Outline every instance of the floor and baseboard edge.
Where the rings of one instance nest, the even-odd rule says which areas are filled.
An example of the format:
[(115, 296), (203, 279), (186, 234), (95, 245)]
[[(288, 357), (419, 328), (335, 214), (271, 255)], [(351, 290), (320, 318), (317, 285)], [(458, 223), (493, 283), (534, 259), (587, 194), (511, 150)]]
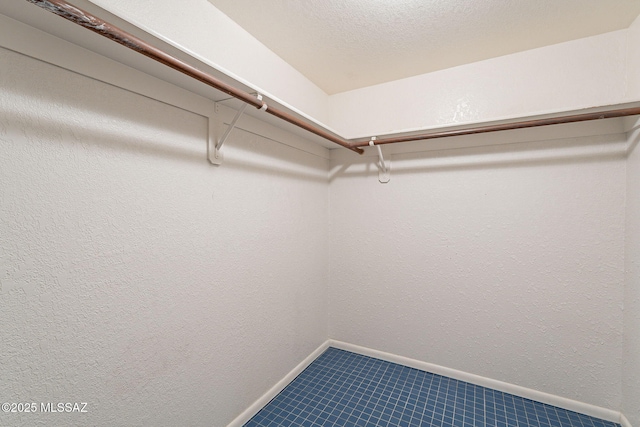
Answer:
[(326, 341), (315, 350), (301, 362), (291, 371), (263, 395), (231, 422), (227, 427), (240, 427), (246, 423), (287, 386), (292, 381), (308, 366), (326, 350), (330, 345), (330, 341)]
[(626, 417), (619, 412), (547, 393), (461, 371), (422, 361), (340, 341), (330, 339), (323, 343), (276, 384), (231, 422), (227, 427), (240, 427), (248, 421), (276, 396), (309, 365), (328, 348), (332, 347), (410, 367), (489, 388), (558, 407), (621, 424), (622, 427), (632, 427)]
[(625, 415), (621, 413), (619, 423), (620, 423), (622, 427), (632, 427), (631, 423), (629, 421), (625, 416)]
[(631, 427), (627, 420), (627, 425), (622, 423), (623, 415), (619, 412), (558, 396), (512, 384), (449, 368), (405, 357), (335, 340), (329, 340), (329, 346), (340, 349), (418, 369), (440, 375), (511, 394), (576, 412), (621, 424), (625, 427)]

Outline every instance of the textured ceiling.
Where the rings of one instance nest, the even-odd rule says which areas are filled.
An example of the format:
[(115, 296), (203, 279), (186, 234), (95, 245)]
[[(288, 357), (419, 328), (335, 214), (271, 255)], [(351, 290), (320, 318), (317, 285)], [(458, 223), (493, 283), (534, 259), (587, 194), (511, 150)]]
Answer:
[(628, 27), (640, 12), (640, 0), (304, 0), (208, 0), (282, 58), (329, 94), (336, 93), (543, 46), (585, 37)]

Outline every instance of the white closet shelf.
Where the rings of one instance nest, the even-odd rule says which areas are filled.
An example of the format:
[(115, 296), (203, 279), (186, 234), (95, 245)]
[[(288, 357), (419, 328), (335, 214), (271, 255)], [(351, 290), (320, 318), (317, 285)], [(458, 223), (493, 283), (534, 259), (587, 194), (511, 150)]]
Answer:
[[(241, 102), (246, 102), (256, 108), (249, 108), (248, 113), (266, 122), (283, 128), (329, 148), (337, 148), (337, 144), (356, 152), (362, 152), (362, 147), (370, 145), (371, 138), (348, 140), (313, 118), (270, 95), (263, 90), (228, 74), (206, 59), (199, 57), (185, 48), (142, 29), (86, 0), (75, 0), (73, 6), (63, 0), (42, 1), (38, 0), (16, 0), (0, 4), (0, 13), (74, 44), (217, 102), (224, 102), (233, 108), (240, 109)], [(602, 106), (574, 111), (565, 111), (531, 117), (419, 130), (398, 134), (383, 136), (377, 135), (375, 146), (387, 144), (526, 128), (630, 116), (640, 114), (640, 101), (626, 104)], [(110, 40), (120, 38), (120, 43), (127, 38), (104, 30), (105, 25), (114, 27), (119, 34), (129, 34), (151, 47), (143, 54)], [(95, 25), (85, 25), (102, 34), (90, 31), (76, 23), (88, 18), (91, 22), (94, 18), (104, 23)], [(192, 72), (189, 76), (188, 69), (195, 69), (207, 78), (196, 79)], [(207, 80), (221, 82), (216, 90)], [(267, 101), (258, 100), (256, 93), (265, 94)], [(158, 56), (170, 57), (170, 61), (158, 62)], [(56, 16), (60, 12), (75, 23)], [(154, 56), (156, 51), (160, 53), (153, 59), (147, 56)], [(221, 90), (223, 86), (231, 89)]]

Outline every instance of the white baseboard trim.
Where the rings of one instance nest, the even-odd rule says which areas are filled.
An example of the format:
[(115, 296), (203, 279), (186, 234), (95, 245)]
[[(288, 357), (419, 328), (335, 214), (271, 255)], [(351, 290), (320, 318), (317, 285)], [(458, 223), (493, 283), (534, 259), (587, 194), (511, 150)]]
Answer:
[(512, 384), (449, 368), (438, 365), (340, 341), (330, 339), (322, 344), (275, 385), (230, 423), (227, 427), (240, 427), (246, 423), (328, 348), (332, 347), (406, 366), (508, 393), (543, 403), (621, 424), (622, 427), (633, 427), (622, 413), (608, 409)]
[(231, 422), (227, 427), (240, 427), (246, 423), (279, 393), (305, 369), (330, 346), (330, 341), (326, 341), (316, 349), (275, 385)]
[(622, 427), (632, 427), (631, 423), (629, 421), (625, 416), (625, 415), (621, 413), (619, 423), (620, 423)]
[(627, 420), (625, 425), (622, 421), (627, 419), (619, 412), (584, 403), (520, 386), (449, 368), (401, 356), (335, 340), (329, 340), (329, 346), (395, 363), (470, 383), (515, 395), (543, 403), (621, 424), (625, 427), (631, 427)]

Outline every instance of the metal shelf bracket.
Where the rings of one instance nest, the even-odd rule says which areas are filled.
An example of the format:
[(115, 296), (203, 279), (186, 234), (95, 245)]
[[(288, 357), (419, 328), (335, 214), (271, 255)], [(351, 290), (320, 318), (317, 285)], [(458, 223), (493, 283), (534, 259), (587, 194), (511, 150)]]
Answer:
[(213, 148), (209, 147), (208, 159), (212, 164), (219, 165), (222, 163), (224, 157), (222, 151), (223, 145), (229, 136), (231, 132), (235, 127), (237, 122), (240, 118), (244, 112), (248, 104), (243, 104), (237, 112), (234, 118), (231, 123), (227, 128), (222, 136), (217, 142)]

